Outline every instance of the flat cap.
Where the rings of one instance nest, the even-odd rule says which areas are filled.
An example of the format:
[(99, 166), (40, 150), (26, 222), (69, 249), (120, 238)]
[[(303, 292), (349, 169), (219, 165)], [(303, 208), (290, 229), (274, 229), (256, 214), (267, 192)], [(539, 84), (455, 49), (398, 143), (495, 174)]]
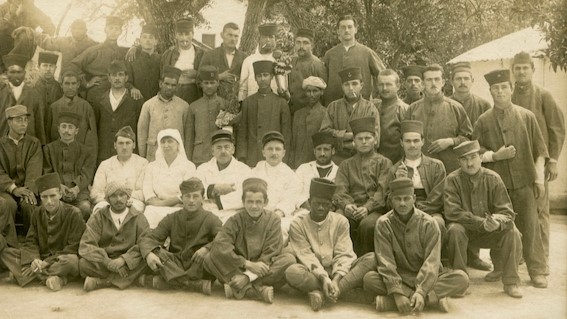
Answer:
[(262, 136), (262, 146), (265, 146), (268, 142), (276, 140), (276, 141), (280, 141), (281, 143), (285, 144), (285, 140), (283, 135), (281, 132), (277, 131), (269, 131)]
[(199, 79), (202, 81), (210, 81), (219, 80), (218, 75), (218, 69), (214, 66), (209, 65), (205, 65), (199, 69)]
[(306, 78), (305, 78), (302, 83), (302, 88), (305, 89), (306, 89), (307, 86), (311, 86), (316, 87), (322, 90), (326, 89), (327, 85), (324, 80), (319, 77), (314, 76), (310, 76)]
[(27, 116), (31, 116), (31, 115), (28, 111), (27, 107), (23, 105), (16, 105), (6, 109), (5, 112), (6, 119), (9, 119), (25, 115)]
[(181, 70), (175, 67), (170, 65), (166, 65), (163, 69), (163, 76), (161, 77), (165, 78), (165, 77), (178, 80), (181, 74)]
[(61, 181), (59, 175), (60, 174), (53, 172), (55, 173), (49, 173), (42, 176), (36, 179), (35, 184), (37, 188), (39, 194), (40, 194), (45, 191), (54, 188), (60, 189)]
[(211, 142), (213, 145), (217, 142), (224, 141), (228, 141), (234, 143), (234, 137), (231, 131), (221, 129), (221, 130), (214, 131), (211, 137)]
[(480, 150), (480, 145), (478, 141), (476, 140), (472, 140), (474, 141), (466, 141), (453, 148), (453, 149), (458, 157), (463, 157), (470, 154), (481, 151)]

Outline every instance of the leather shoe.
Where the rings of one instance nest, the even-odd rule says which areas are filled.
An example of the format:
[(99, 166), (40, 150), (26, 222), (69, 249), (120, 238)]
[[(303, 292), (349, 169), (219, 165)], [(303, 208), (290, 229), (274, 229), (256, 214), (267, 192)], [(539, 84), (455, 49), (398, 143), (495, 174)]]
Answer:
[(485, 281), (490, 282), (496, 282), (501, 280), (502, 279), (503, 271), (499, 270), (494, 270), (490, 272), (485, 276)]
[(542, 275), (536, 275), (531, 278), (531, 282), (532, 281), (534, 287), (539, 288), (547, 288), (548, 284), (546, 277)]
[(518, 286), (519, 285), (513, 284), (511, 285), (504, 285), (504, 292), (511, 297), (516, 298), (522, 298), (523, 296)]
[(473, 258), (475, 259), (470, 259), (468, 262), (468, 266), (475, 269), (486, 271), (488, 271), (492, 269), (492, 265), (490, 263), (486, 262), (479, 258)]

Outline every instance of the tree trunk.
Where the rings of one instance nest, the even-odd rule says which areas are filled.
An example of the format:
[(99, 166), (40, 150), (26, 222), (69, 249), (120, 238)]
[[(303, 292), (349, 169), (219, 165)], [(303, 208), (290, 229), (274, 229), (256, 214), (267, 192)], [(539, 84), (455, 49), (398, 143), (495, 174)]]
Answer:
[(268, 0), (248, 0), (248, 7), (246, 12), (244, 25), (240, 45), (240, 49), (245, 52), (249, 54), (254, 52), (258, 44), (259, 35), (258, 31), (258, 27), (262, 22), (265, 15), (265, 10)]

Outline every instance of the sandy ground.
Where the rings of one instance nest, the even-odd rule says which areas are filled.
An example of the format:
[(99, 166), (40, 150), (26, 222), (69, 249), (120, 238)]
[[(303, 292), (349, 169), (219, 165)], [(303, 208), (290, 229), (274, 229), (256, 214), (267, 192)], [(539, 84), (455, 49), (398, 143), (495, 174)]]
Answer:
[[(19, 318), (110, 318), (115, 319), (138, 318), (198, 318), (203, 319), (226, 318), (265, 318), (288, 319), (315, 318), (396, 318), (399, 314), (392, 312), (378, 315), (372, 305), (342, 302), (323, 309), (316, 313), (311, 311), (307, 299), (300, 295), (287, 292), (276, 292), (275, 303), (270, 305), (255, 301), (238, 301), (225, 299), (220, 285), (213, 286), (212, 297), (195, 293), (180, 291), (169, 291), (161, 292), (135, 287), (122, 291), (110, 288), (87, 293), (82, 290), (82, 284), (78, 282), (71, 283), (60, 292), (51, 292), (45, 287), (38, 284), (23, 288), (1, 281), (0, 286), (0, 319)], [(470, 270), (471, 281), (470, 294), (461, 299), (450, 299), (450, 314), (442, 314), (435, 310), (427, 310), (419, 315), (409, 316), (405, 318), (486, 318), (513, 319), (567, 318), (567, 282), (566, 278), (567, 268), (567, 216), (553, 215), (552, 222), (551, 274), (548, 289), (537, 289), (529, 285), (529, 278), (525, 265), (521, 266), (520, 273), (522, 280), (523, 299), (513, 299), (503, 293), (501, 283), (488, 283), (483, 281), (485, 272)], [(481, 250), (482, 257), (488, 259), (488, 250)], [(5, 278), (8, 273), (3, 273), (0, 277)]]

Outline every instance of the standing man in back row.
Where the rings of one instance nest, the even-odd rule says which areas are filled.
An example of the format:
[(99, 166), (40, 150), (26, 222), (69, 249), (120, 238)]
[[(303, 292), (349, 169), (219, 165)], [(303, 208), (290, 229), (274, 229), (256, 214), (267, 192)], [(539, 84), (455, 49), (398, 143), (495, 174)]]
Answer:
[(341, 87), (343, 82), (338, 72), (349, 67), (357, 67), (361, 69), (362, 75), (362, 81), (366, 84), (362, 91), (362, 95), (365, 99), (369, 99), (373, 91), (377, 76), (379, 72), (385, 69), (385, 65), (377, 54), (371, 49), (356, 41), (357, 23), (352, 15), (346, 15), (341, 17), (337, 23), (337, 31), (339, 39), (341, 43), (335, 46), (326, 52), (323, 61), (326, 65), (328, 77), (328, 86), (324, 95), (324, 104), (327, 105), (336, 100), (341, 98)]

